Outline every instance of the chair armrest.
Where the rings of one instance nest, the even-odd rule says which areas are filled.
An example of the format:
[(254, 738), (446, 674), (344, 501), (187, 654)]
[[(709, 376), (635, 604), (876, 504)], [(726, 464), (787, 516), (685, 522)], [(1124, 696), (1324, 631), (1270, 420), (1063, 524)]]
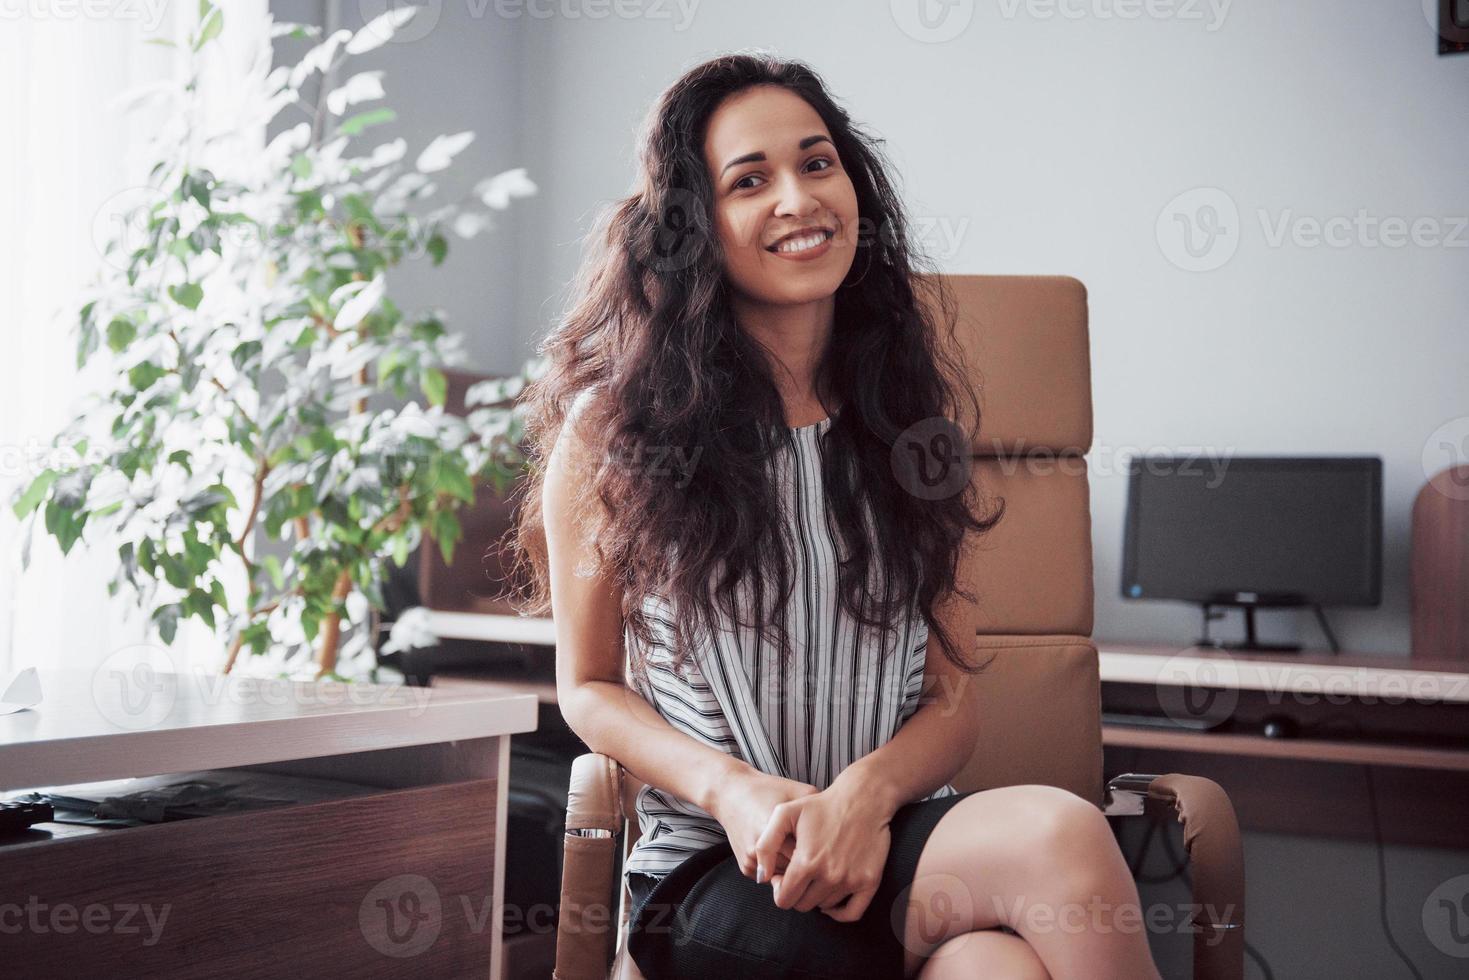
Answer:
[(569, 790), (554, 980), (606, 980), (611, 967), (618, 931), (617, 914), (620, 882), (616, 878), (617, 850), (623, 834), (622, 768), (614, 759), (598, 753), (586, 753), (573, 760)]
[(1242, 980), (1244, 965), (1245, 888), (1242, 845), (1235, 811), (1225, 791), (1213, 780), (1181, 774), (1151, 775), (1128, 773), (1108, 780), (1104, 812), (1109, 816), (1147, 815), (1153, 819), (1175, 818), (1182, 826), (1183, 839), (1192, 874), (1194, 980)]

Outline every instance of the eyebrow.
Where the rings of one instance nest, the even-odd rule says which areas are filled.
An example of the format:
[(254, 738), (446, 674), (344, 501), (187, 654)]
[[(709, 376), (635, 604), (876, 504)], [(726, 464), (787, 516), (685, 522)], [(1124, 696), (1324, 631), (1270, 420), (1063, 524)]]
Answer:
[[(768, 159), (763, 151), (756, 151), (731, 160), (725, 165), (720, 174), (721, 178), (732, 167), (745, 163), (763, 161)], [(798, 144), (798, 150), (804, 150), (818, 143), (823, 142), (831, 143), (830, 139), (822, 134), (815, 134), (804, 138)]]

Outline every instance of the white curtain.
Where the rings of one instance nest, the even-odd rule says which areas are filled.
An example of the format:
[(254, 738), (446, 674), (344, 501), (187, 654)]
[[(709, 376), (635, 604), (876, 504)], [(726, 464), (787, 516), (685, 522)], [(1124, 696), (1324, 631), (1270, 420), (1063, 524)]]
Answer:
[[(100, 242), (109, 198), (145, 184), (150, 162), (140, 152), (144, 135), (159, 124), (155, 109), (124, 114), (111, 104), (118, 94), (143, 84), (181, 75), (181, 49), (147, 42), (151, 37), (181, 41), (198, 18), (198, 0), (155, 1), (123, 4), (7, 4), (0, 11), (0, 209), (0, 286), (5, 296), (0, 319), (0, 537), (0, 682), (25, 666), (92, 668), (117, 651), (146, 641), (146, 615), (136, 608), (127, 616), (125, 592), (110, 598), (106, 586), (116, 562), (116, 546), (104, 541), (89, 549), (81, 541), (65, 556), (40, 524), (32, 537), (30, 569), (22, 575), (20, 528), (8, 504), (15, 485), (26, 485), (44, 468), (49, 440), (71, 418), (81, 394), (97, 382), (91, 365), (85, 374), (76, 371), (73, 327), (79, 288), (91, 280), (101, 263)], [(266, 0), (230, 0), (206, 91), (228, 113), (231, 79), (238, 76), (265, 26)], [(213, 665), (221, 658), (217, 643), (202, 624), (193, 619), (181, 625), (171, 655), (186, 665)]]

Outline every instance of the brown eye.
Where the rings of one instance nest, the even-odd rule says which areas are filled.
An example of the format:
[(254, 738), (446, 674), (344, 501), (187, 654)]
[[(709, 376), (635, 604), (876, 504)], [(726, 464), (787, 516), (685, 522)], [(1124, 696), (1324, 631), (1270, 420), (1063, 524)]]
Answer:
[[(731, 190), (739, 190), (744, 188), (745, 181), (758, 176), (757, 174), (749, 174), (737, 180), (731, 187)], [(819, 157), (809, 161), (808, 165), (820, 162), (828, 164), (822, 171), (834, 169), (835, 163), (828, 158), (824, 157)]]

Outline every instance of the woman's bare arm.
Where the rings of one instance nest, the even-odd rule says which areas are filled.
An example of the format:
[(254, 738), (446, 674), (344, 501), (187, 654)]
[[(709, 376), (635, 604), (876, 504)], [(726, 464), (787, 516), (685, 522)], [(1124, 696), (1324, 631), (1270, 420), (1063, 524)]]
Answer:
[[(982, 676), (966, 674), (945, 657), (935, 633), (930, 633), (919, 706), (888, 742), (846, 767), (833, 783), (879, 800), (887, 813), (936, 791), (961, 770), (975, 750), (980, 722), (973, 697)], [(972, 656), (979, 619), (979, 607), (951, 591), (935, 604), (935, 615), (951, 632), (966, 658)], [(977, 538), (972, 532), (964, 539), (964, 555), (959, 564), (961, 578), (972, 591), (978, 585), (972, 580), (979, 558)]]
[(583, 534), (586, 513), (601, 504), (591, 499), (590, 478), (594, 471), (585, 442), (577, 436), (572, 411), (548, 459), (542, 501), (550, 571), (551, 598), (556, 640), (556, 683), (560, 711), (572, 730), (593, 750), (615, 759), (636, 777), (714, 814), (718, 790), (754, 768), (730, 755), (703, 744), (669, 724), (646, 700), (626, 686), (623, 677), (623, 624), (617, 583), (604, 570), (589, 578), (573, 570), (591, 568), (593, 553)]

